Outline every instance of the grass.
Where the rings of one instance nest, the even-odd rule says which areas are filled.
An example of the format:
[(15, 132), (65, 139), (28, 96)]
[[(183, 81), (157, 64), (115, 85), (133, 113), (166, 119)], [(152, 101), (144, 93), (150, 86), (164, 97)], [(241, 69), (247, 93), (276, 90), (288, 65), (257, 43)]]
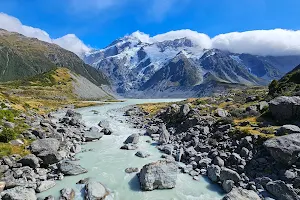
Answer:
[(26, 149), (26, 146), (29, 145), (30, 142), (25, 140), (24, 143), (24, 145), (20, 146), (14, 146), (8, 143), (0, 143), (0, 158), (11, 155), (16, 154), (21, 155), (19, 156), (23, 157), (27, 155), (30, 154), (30, 151)]
[(171, 105), (173, 103), (149, 103), (145, 104), (139, 104), (138, 107), (142, 109), (144, 111), (148, 113), (149, 113), (150, 116), (154, 116), (155, 115), (162, 109), (164, 109)]

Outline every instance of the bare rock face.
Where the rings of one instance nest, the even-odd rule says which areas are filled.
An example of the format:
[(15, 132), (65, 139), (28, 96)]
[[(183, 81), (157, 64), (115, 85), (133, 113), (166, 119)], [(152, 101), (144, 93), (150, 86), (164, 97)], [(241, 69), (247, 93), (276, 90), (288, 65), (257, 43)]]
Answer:
[(177, 174), (177, 168), (176, 163), (168, 160), (162, 160), (160, 161), (151, 163), (144, 166), (140, 172), (140, 178), (139, 176), (141, 187), (141, 189), (145, 191), (151, 191), (157, 189), (171, 189), (175, 187), (176, 186)]
[(294, 133), (296, 134), (292, 134), (278, 137), (267, 140), (264, 144), (265, 148), (269, 151), (272, 156), (276, 161), (285, 165), (291, 165), (295, 163), (298, 159), (300, 156), (300, 133)]

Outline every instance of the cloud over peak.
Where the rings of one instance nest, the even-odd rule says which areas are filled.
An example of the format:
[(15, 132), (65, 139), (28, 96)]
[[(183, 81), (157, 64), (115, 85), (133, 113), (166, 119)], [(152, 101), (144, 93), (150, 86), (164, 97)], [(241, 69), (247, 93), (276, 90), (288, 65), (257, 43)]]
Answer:
[(184, 30), (172, 31), (154, 36), (151, 37), (150, 35), (137, 31), (131, 35), (137, 38), (143, 42), (150, 43), (158, 42), (166, 40), (172, 40), (176, 39), (187, 38), (191, 40), (194, 44), (199, 46), (205, 49), (209, 49), (214, 48), (229, 51), (233, 53), (246, 53), (255, 55), (268, 56), (300, 55), (300, 31), (298, 30), (272, 29), (274, 30), (257, 30), (242, 32), (234, 32), (222, 34), (216, 36), (212, 38), (205, 34), (190, 30)]
[(20, 20), (4, 13), (0, 13), (0, 28), (4, 29), (8, 31), (15, 32), (19, 33), (28, 37), (36, 38), (42, 41), (43, 41), (56, 44), (67, 50), (74, 52), (76, 54), (81, 57), (85, 54), (83, 53), (90, 51), (90, 48), (85, 45), (80, 39), (73, 34), (69, 34), (57, 39), (51, 39), (48, 33), (38, 28), (36, 28), (29, 26), (23, 25)]

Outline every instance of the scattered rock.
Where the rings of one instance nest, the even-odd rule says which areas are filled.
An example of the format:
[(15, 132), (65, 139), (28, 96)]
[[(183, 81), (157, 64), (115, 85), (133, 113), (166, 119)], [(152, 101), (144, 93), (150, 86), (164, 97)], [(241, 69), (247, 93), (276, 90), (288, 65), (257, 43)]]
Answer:
[(129, 136), (124, 142), (124, 144), (137, 144), (139, 141), (139, 135), (137, 134), (133, 134)]
[(159, 135), (160, 133), (159, 138), (159, 143), (161, 144), (165, 144), (169, 142), (170, 138), (170, 134), (166, 128), (165, 124), (161, 124), (159, 130)]
[(127, 173), (134, 173), (139, 171), (139, 169), (138, 168), (134, 168), (130, 167), (131, 168), (126, 168), (125, 171)]
[(177, 166), (174, 162), (165, 160), (162, 160), (145, 165), (140, 172), (140, 176), (139, 178), (142, 190), (149, 191), (157, 189), (170, 189), (175, 187), (176, 185), (177, 173)]
[(229, 193), (234, 187), (234, 181), (232, 180), (225, 180), (224, 182), (223, 180), (222, 187), (226, 193)]
[(77, 175), (82, 174), (87, 172), (87, 170), (80, 166), (81, 165), (76, 164), (66, 161), (63, 162), (58, 165), (59, 170), (65, 175)]
[(144, 158), (148, 157), (151, 155), (147, 152), (141, 151), (139, 151), (135, 154), (137, 157)]
[(71, 188), (65, 188), (60, 191), (61, 195), (60, 199), (58, 200), (74, 200), (75, 198), (75, 191)]
[(283, 181), (279, 180), (277, 181), (272, 181), (266, 184), (266, 187), (267, 191), (274, 195), (277, 198), (281, 200), (298, 200), (300, 199), (298, 195), (295, 193), (293, 189), (286, 185)]
[(36, 190), (36, 192), (40, 193), (45, 191), (55, 186), (56, 185), (55, 181), (43, 181), (41, 182), (40, 182)]
[(34, 155), (32, 154), (30, 154), (24, 157), (21, 160), (17, 161), (23, 165), (21, 166), (28, 166), (35, 169), (36, 168), (40, 167), (38, 158)]
[(127, 150), (135, 150), (139, 147), (137, 145), (133, 144), (127, 144), (123, 145), (120, 149)]
[(15, 187), (11, 189), (6, 190), (1, 193), (2, 199), (3, 200), (36, 200), (37, 198), (35, 194), (35, 193), (34, 189), (30, 188), (26, 188), (22, 187), (18, 186), (20, 187)]
[(295, 133), (300, 133), (300, 128), (298, 126), (292, 125), (284, 125), (277, 130), (275, 135), (277, 136), (281, 136)]
[(215, 165), (212, 165), (208, 167), (207, 170), (207, 174), (210, 180), (212, 180), (214, 182), (218, 182), (218, 181), (220, 177), (221, 168), (219, 166)]
[(89, 180), (85, 187), (86, 192), (86, 196), (85, 199), (92, 200), (104, 200), (106, 196), (110, 195), (109, 194), (109, 191), (99, 182)]
[(295, 119), (299, 119), (300, 115), (300, 97), (295, 96), (291, 97), (282, 96), (276, 98), (271, 101), (270, 100), (269, 107), (270, 111), (272, 114), (274, 118), (281, 122), (288, 121), (292, 121)]
[(230, 192), (223, 197), (223, 200), (261, 200), (261, 199), (254, 191), (250, 190), (248, 190), (240, 188), (233, 188)]
[(92, 141), (101, 139), (103, 137), (104, 133), (100, 132), (98, 128), (96, 127), (91, 127), (90, 130), (86, 131), (84, 134), (85, 141), (90, 142)]
[(241, 178), (239, 174), (235, 171), (227, 168), (222, 168), (220, 174), (220, 179), (222, 182), (228, 180), (232, 180), (237, 183), (238, 182), (242, 179)]
[(224, 118), (228, 116), (228, 112), (226, 110), (219, 108), (216, 110), (216, 116), (220, 117), (224, 117)]
[(265, 148), (269, 151), (272, 156), (276, 161), (285, 165), (291, 165), (295, 163), (298, 159), (300, 156), (300, 134), (298, 133), (296, 134), (292, 134), (278, 137), (270, 139), (265, 142), (264, 143)]

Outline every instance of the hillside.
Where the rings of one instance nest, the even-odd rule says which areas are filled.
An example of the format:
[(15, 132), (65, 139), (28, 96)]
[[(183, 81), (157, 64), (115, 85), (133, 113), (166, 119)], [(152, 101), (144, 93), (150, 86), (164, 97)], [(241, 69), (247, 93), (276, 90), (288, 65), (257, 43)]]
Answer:
[(38, 75), (20, 80), (6, 82), (0, 84), (0, 99), (6, 99), (10, 101), (15, 109), (23, 111), (34, 110), (40, 113), (46, 113), (61, 107), (69, 105), (73, 105), (76, 107), (80, 107), (92, 105), (96, 103), (84, 102), (81, 100), (110, 100), (115, 98), (99, 86), (97, 86), (81, 75), (76, 74), (68, 69), (59, 67)]
[(281, 95), (288, 96), (297, 96), (299, 95), (300, 87), (300, 65), (298, 65), (298, 66), (288, 73), (278, 81), (276, 80), (272, 81), (270, 85), (269, 86), (269, 95), (272, 97), (283, 96)]
[(62, 48), (57, 45), (44, 42), (33, 38), (29, 38), (17, 33), (10, 32), (0, 29), (0, 82), (16, 80), (34, 76), (51, 70), (57, 67), (65, 67), (78, 74), (86, 78), (93, 83), (99, 86), (103, 84), (108, 84), (107, 78), (99, 71), (86, 64), (75, 54)]

